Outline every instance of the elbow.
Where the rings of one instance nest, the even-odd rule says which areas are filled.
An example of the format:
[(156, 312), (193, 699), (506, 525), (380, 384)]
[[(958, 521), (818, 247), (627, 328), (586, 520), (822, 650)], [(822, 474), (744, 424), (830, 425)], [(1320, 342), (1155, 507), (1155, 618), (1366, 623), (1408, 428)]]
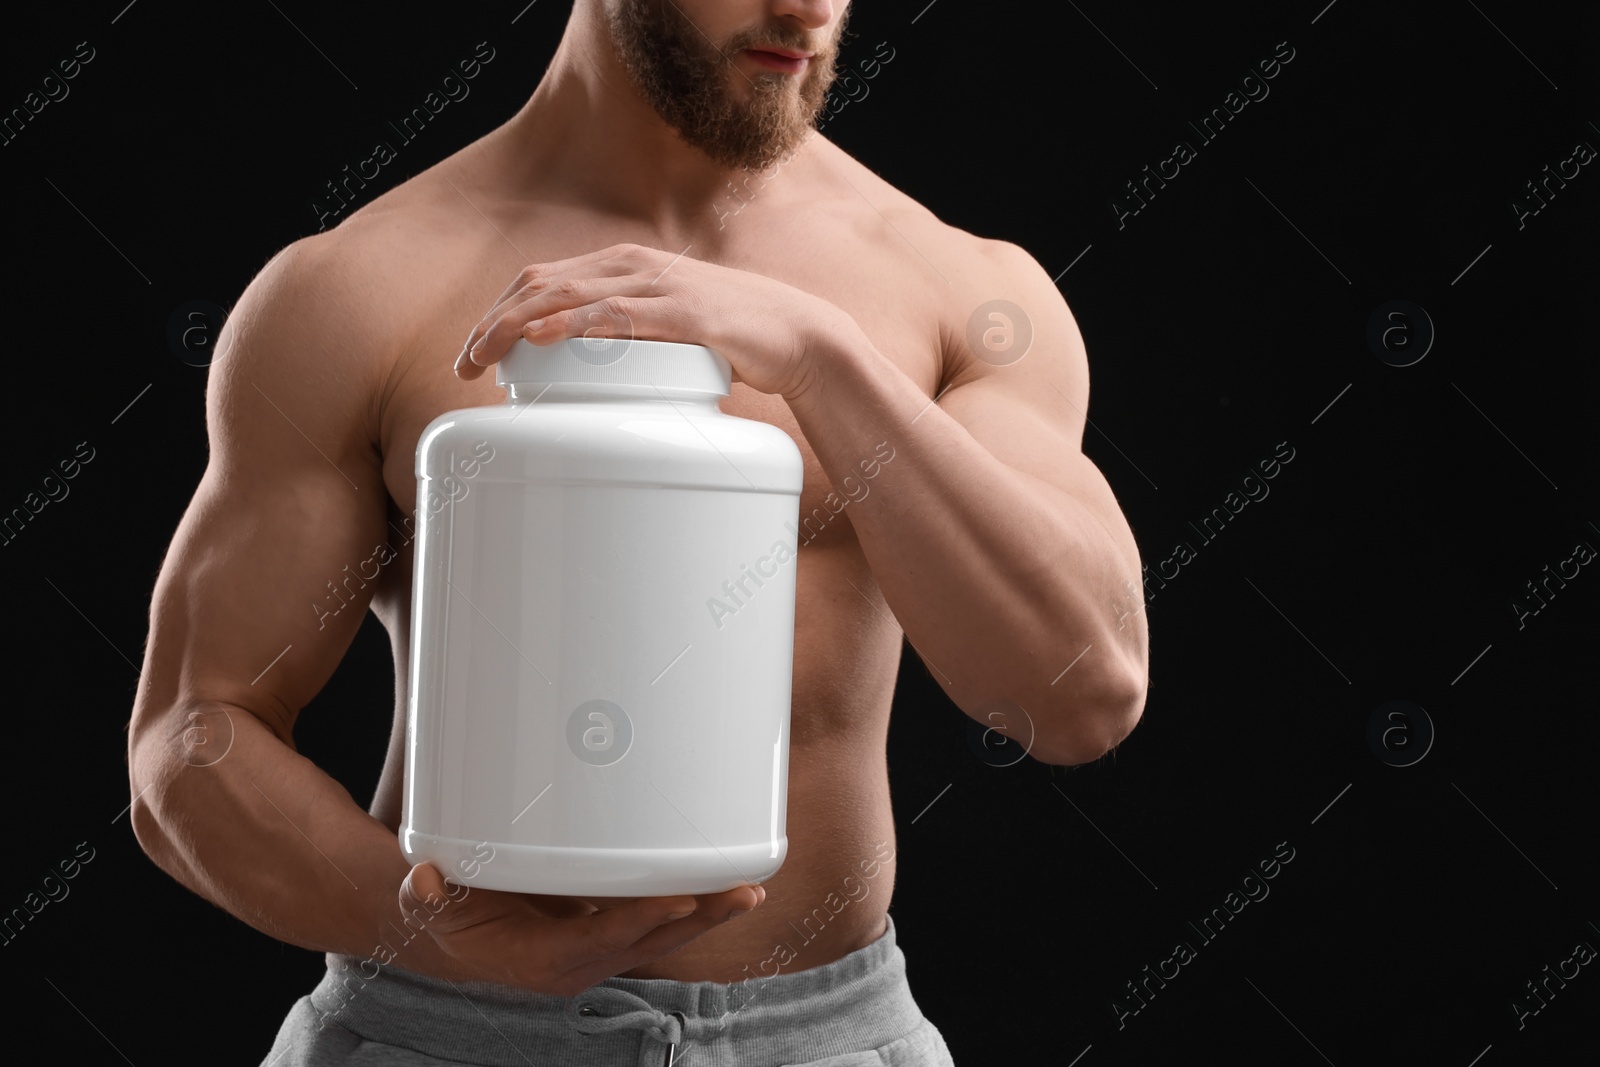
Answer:
[(1036, 761), (1057, 766), (1078, 766), (1094, 762), (1109, 754), (1129, 736), (1142, 718), (1148, 687), (1147, 677), (1105, 685), (1093, 699), (1080, 699), (1054, 719), (1058, 729), (1052, 732), (1042, 732), (1030, 754)]
[(134, 746), (130, 754), (130, 806), (128, 812), (131, 827), (140, 849), (157, 868), (183, 886), (198, 892), (193, 818), (184, 818), (182, 806), (186, 800), (182, 776), (185, 765), (162, 739), (150, 736)]
[(197, 868), (193, 865), (192, 843), (185, 845), (185, 830), (179, 825), (174, 824), (171, 809), (163, 807), (162, 798), (156, 795), (172, 783), (147, 778), (143, 784), (136, 783), (129, 812), (132, 829), (140, 848), (155, 867), (181, 885), (198, 893)]
[(131, 804), (129, 814), (134, 835), (141, 849), (158, 866), (165, 868), (162, 861), (165, 839), (154, 807), (147, 798), (136, 794)]
[(174, 807), (184, 795), (182, 773), (194, 761), (195, 739), (203, 739), (205, 723), (192, 713), (185, 718), (183, 710), (177, 707), (160, 710), (137, 709), (130, 724), (128, 757), (130, 801), (128, 811), (131, 828), (142, 851), (162, 870), (176, 878), (185, 833)]
[(128, 812), (131, 828), (142, 851), (159, 867), (166, 869), (165, 858), (167, 839), (158, 810), (156, 793), (160, 790), (160, 782), (167, 772), (158, 743), (154, 745), (148, 733), (141, 737), (136, 735), (129, 752), (129, 785), (130, 803)]

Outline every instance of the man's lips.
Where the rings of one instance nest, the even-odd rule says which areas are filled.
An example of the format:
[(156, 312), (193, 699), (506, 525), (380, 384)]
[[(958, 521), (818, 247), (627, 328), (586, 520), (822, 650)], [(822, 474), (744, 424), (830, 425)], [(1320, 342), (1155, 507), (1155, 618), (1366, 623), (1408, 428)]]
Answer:
[(746, 53), (756, 62), (769, 68), (787, 73), (798, 73), (804, 70), (809, 62), (809, 57), (802, 53), (793, 53), (783, 50), (747, 49)]

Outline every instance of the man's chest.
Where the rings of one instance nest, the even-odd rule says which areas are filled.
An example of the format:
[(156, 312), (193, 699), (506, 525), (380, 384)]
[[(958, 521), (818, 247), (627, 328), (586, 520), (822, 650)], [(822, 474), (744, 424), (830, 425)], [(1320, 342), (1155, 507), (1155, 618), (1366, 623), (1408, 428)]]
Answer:
[[(762, 254), (747, 247), (729, 246), (706, 260), (773, 278), (828, 301), (854, 318), (878, 353), (895, 365), (931, 397), (937, 394), (945, 360), (938, 294), (907, 279), (915, 277), (890, 251), (856, 244), (841, 243), (835, 255)], [(505, 390), (495, 384), (492, 370), (470, 383), (456, 378), (452, 368), (464, 338), (516, 274), (500, 256), (494, 264), (502, 269), (470, 270), (440, 302), (448, 310), (428, 322), (392, 374), (380, 409), (384, 478), (395, 507), (403, 516), (415, 515), (414, 453), (422, 431), (438, 415), (453, 409), (503, 403)], [(805, 465), (800, 514), (826, 508), (833, 486), (783, 398), (736, 383), (720, 407), (726, 414), (770, 423), (788, 432), (799, 448)], [(639, 236), (608, 235), (597, 245), (592, 234), (587, 241), (543, 241), (538, 254), (546, 262), (587, 252)], [(828, 523), (827, 540), (854, 539), (846, 521)], [(786, 235), (770, 233), (767, 247), (777, 247)], [(804, 243), (809, 251), (818, 247), (815, 233)]]

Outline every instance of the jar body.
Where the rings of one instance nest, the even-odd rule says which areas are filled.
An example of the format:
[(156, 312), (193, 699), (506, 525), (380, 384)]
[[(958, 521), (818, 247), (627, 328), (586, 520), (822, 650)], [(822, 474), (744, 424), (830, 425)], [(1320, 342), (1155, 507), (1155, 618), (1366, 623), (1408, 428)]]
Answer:
[(643, 896), (711, 893), (771, 877), (785, 858), (800, 455), (789, 435), (772, 425), (722, 414), (711, 399), (687, 402), (558, 393), (538, 401), (446, 413), (424, 430), (417, 451), (418, 502), (401, 845), (410, 862), (430, 861), (452, 882), (506, 891), (568, 895)]

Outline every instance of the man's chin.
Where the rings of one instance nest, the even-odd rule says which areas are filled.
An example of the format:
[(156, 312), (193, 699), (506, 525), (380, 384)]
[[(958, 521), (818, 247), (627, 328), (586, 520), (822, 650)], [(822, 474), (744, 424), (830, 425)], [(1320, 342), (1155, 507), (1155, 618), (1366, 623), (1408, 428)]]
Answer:
[(726, 145), (701, 143), (694, 146), (717, 164), (733, 169), (755, 171), (764, 171), (785, 160), (801, 147), (815, 132), (814, 124), (808, 123), (793, 132), (771, 139), (757, 147), (734, 148)]

